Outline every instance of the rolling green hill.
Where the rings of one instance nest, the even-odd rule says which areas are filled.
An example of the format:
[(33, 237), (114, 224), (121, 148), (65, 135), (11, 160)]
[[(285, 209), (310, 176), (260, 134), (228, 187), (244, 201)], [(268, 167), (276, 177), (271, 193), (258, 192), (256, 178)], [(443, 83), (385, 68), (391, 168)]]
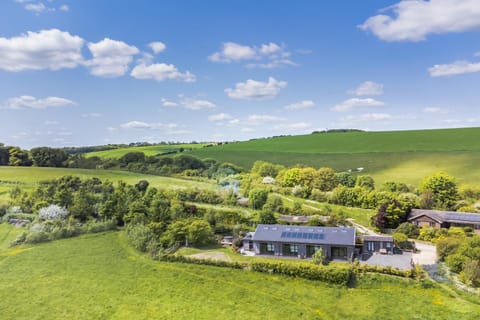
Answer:
[(131, 152), (143, 152), (147, 156), (152, 156), (168, 152), (177, 151), (181, 149), (185, 149), (186, 150), (200, 148), (204, 146), (204, 144), (179, 144), (177, 145), (160, 145), (148, 146), (132, 147), (122, 148), (100, 151), (90, 152), (85, 154), (85, 156), (90, 157), (96, 156), (105, 159), (117, 159), (121, 157), (125, 154)]
[[(478, 298), (465, 296), (435, 286), (426, 290), (414, 281), (379, 275), (367, 276), (358, 280), (355, 289), (329, 285), (319, 282), (268, 275), (246, 271), (206, 266), (158, 262), (136, 252), (126, 242), (123, 232), (110, 232), (101, 234), (93, 234), (39, 245), (7, 249), (0, 243), (0, 308), (3, 319), (213, 319), (413, 319), (475, 319), (480, 311)], [(10, 232), (13, 227), (0, 224), (0, 241), (7, 238), (3, 234)]]
[(437, 171), (444, 171), (454, 176), (462, 183), (479, 183), (478, 178), (480, 174), (480, 147), (480, 128), (374, 132), (322, 133), (298, 136), (288, 136), (254, 140), (192, 150), (190, 153), (201, 158), (212, 158), (225, 162), (231, 162), (249, 169), (256, 160), (262, 160), (287, 165), (303, 164), (316, 167), (329, 166), (339, 171), (354, 170), (359, 167), (364, 168), (363, 173), (372, 175), (378, 184), (388, 181), (395, 181), (416, 184), (425, 176)]
[(143, 179), (149, 181), (150, 185), (167, 189), (170, 188), (192, 188), (197, 187), (203, 189), (205, 188), (212, 189), (217, 186), (212, 183), (203, 182), (149, 175), (117, 170), (103, 170), (83, 169), (61, 168), (27, 167), (18, 167), (0, 166), (0, 200), (5, 200), (8, 196), (8, 191), (19, 182), (22, 188), (32, 188), (38, 182), (44, 180), (49, 180), (68, 175), (78, 176), (82, 178), (86, 178), (97, 177), (103, 180), (117, 181), (121, 180), (130, 184), (134, 184)]

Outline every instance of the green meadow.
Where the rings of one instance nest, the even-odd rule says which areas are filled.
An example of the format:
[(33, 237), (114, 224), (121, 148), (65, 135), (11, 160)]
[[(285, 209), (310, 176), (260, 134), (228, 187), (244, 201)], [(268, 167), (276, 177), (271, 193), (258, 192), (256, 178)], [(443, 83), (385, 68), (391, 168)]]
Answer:
[(215, 184), (211, 183), (173, 178), (142, 174), (117, 170), (105, 170), (61, 168), (27, 167), (18, 167), (0, 166), (0, 200), (7, 199), (9, 190), (18, 184), (23, 188), (31, 188), (40, 181), (45, 180), (49, 180), (61, 177), (67, 175), (77, 176), (83, 178), (97, 177), (103, 180), (109, 180), (115, 182), (121, 180), (129, 184), (134, 184), (143, 179), (149, 181), (151, 186), (168, 189), (171, 188), (191, 188), (212, 189), (216, 187)]
[[(379, 275), (369, 275), (359, 278), (354, 288), (341, 287), (317, 282), (208, 266), (158, 262), (136, 252), (127, 243), (122, 232), (99, 233), (27, 247), (9, 248), (0, 242), (0, 307), (2, 319), (354, 319), (453, 319), (476, 319), (480, 311), (479, 299), (436, 286), (424, 289), (415, 281)], [(12, 226), (0, 225), (0, 241), (5, 242), (11, 239)]]
[(394, 181), (417, 185), (422, 178), (438, 171), (443, 171), (456, 177), (458, 182), (478, 184), (480, 156), (480, 128), (464, 128), (460, 129), (449, 129), (405, 131), (327, 133), (260, 139), (192, 150), (191, 154), (200, 158), (212, 158), (225, 162), (230, 162), (249, 169), (256, 160), (261, 160), (290, 166), (297, 164), (302, 164), (317, 167), (327, 166), (339, 171), (351, 170), (355, 172), (357, 168), (364, 168), (362, 173), (372, 175), (378, 184), (388, 181)]
[(91, 152), (86, 154), (87, 157), (91, 157), (96, 156), (101, 158), (106, 159), (110, 158), (117, 159), (121, 157), (125, 154), (131, 152), (142, 152), (149, 156), (153, 156), (164, 153), (168, 152), (177, 151), (181, 149), (193, 149), (200, 148), (204, 146), (204, 144), (180, 144), (176, 145), (158, 145), (150, 146), (130, 147), (108, 150)]

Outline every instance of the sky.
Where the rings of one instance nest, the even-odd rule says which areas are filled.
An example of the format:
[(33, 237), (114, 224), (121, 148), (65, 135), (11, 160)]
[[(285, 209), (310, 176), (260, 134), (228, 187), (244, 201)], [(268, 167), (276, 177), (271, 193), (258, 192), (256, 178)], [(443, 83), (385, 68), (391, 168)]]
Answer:
[(348, 128), (378, 131), (480, 126), (480, 0), (391, 0), (346, 1), (212, 0), (131, 1), (123, 0), (2, 0), (0, 4), (0, 142), (25, 148), (99, 145), (115, 143), (177, 141), (230, 141), (282, 135), (307, 134), (317, 130)]

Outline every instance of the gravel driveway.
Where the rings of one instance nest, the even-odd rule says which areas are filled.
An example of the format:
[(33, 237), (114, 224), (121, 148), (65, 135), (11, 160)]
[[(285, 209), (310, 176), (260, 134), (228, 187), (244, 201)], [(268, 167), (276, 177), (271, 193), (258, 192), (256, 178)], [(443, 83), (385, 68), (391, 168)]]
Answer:
[(419, 251), (417, 253), (413, 253), (412, 258), (415, 264), (426, 265), (432, 265), (436, 264), (437, 257), (436, 254), (436, 249), (435, 245), (428, 244), (416, 241), (415, 242), (416, 247)]

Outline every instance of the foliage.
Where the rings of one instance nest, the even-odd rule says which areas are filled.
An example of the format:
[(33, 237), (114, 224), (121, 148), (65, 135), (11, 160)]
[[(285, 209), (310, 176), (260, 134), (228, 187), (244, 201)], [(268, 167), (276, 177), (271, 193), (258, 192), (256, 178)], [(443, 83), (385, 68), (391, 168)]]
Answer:
[(419, 234), (419, 229), (415, 224), (407, 222), (406, 222), (399, 224), (395, 231), (398, 233), (402, 233), (404, 234), (409, 238), (417, 238)]
[(22, 150), (18, 147), (10, 147), (9, 150), (9, 166), (30, 166), (32, 165), (32, 161), (29, 154), (27, 150)]
[(68, 210), (64, 207), (61, 207), (57, 205), (52, 204), (51, 206), (41, 208), (38, 213), (39, 218), (42, 220), (52, 220), (61, 219), (63, 220), (67, 218), (69, 214)]
[(454, 178), (442, 172), (439, 172), (425, 178), (421, 183), (419, 188), (425, 198), (431, 199), (431, 201), (425, 201), (424, 203), (428, 210), (430, 207), (430, 202), (432, 206), (431, 208), (442, 210), (453, 210), (455, 206), (456, 202), (458, 198), (458, 194), (457, 185)]
[(37, 148), (32, 148), (30, 151), (31, 157), (33, 161), (33, 165), (40, 167), (65, 167), (68, 156), (63, 149), (50, 148), (46, 147), (41, 147)]
[(372, 177), (368, 175), (360, 175), (358, 176), (357, 176), (355, 184), (356, 186), (364, 188), (368, 190), (373, 190), (375, 187), (374, 181)]
[(273, 212), (268, 210), (263, 210), (259, 212), (258, 223), (263, 224), (276, 224), (277, 222), (277, 220)]
[(248, 199), (249, 205), (249, 206), (253, 208), (254, 209), (258, 209), (262, 208), (265, 204), (267, 200), (268, 196), (268, 191), (264, 189), (260, 189), (256, 188), (251, 190), (250, 191), (248, 195), (249, 201)]
[(391, 201), (391, 200), (384, 203), (380, 206), (376, 215), (372, 217), (372, 224), (381, 229), (390, 228), (394, 229), (398, 227), (400, 223), (406, 222), (406, 221), (411, 210), (411, 208), (395, 200)]
[(251, 172), (251, 173), (260, 175), (261, 177), (265, 177), (269, 176), (271, 177), (275, 177), (278, 175), (279, 171), (283, 169), (283, 166), (273, 164), (268, 162), (262, 161), (255, 161), (252, 167)]
[(328, 264), (328, 260), (324, 254), (322, 248), (319, 248), (312, 256), (312, 262), (316, 265), (326, 265)]
[(351, 188), (355, 186), (355, 177), (349, 172), (338, 172), (340, 173), (336, 173), (336, 177), (338, 184), (340, 184), (344, 186), (349, 187)]

